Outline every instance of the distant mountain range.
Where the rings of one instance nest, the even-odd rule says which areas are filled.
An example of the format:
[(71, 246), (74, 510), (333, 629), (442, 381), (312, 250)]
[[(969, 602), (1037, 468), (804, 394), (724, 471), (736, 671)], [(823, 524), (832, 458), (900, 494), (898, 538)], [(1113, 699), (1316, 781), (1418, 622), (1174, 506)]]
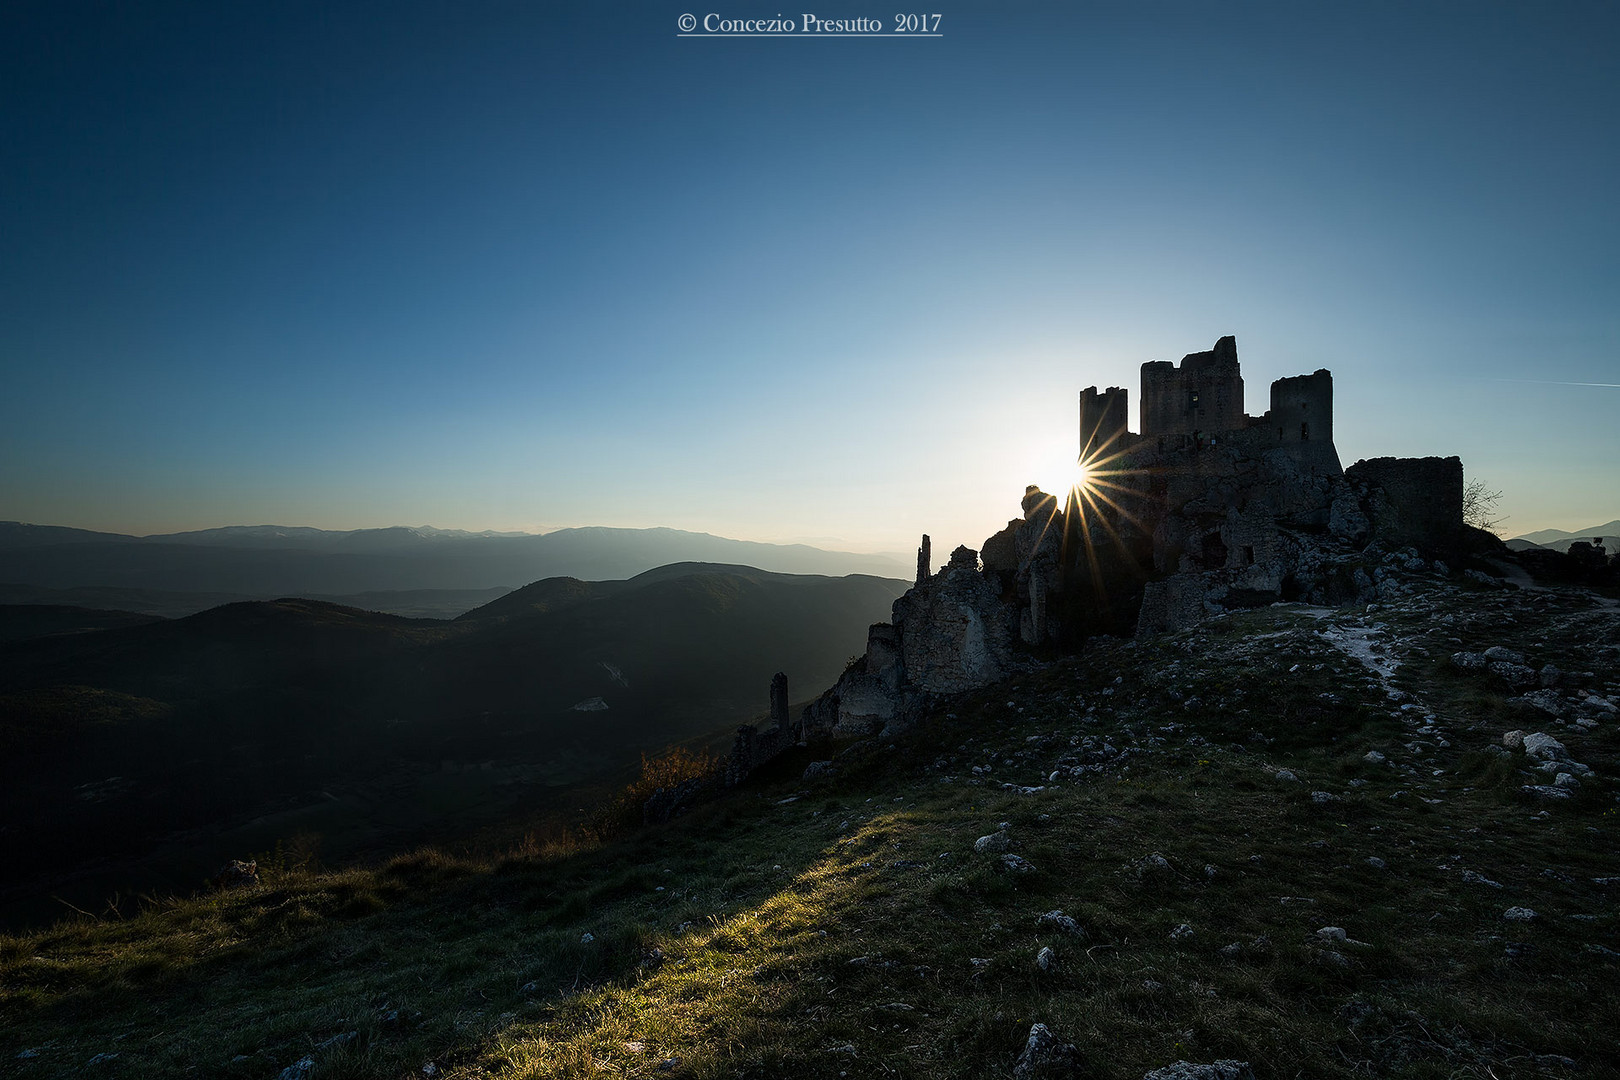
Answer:
[(1620, 518), (1604, 524), (1574, 532), (1552, 529), (1541, 530), (1510, 539), (1507, 545), (1517, 550), (1523, 550), (1530, 545), (1565, 551), (1576, 541), (1586, 541), (1599, 540), (1611, 554), (1620, 549)]
[[(145, 537), (0, 521), (0, 603), (78, 604), (175, 616), (234, 600), (315, 597), (402, 614), (443, 617), (465, 612), (505, 590), (548, 577), (568, 576), (587, 580), (625, 579), (659, 566), (687, 562), (741, 564), (783, 574), (912, 576), (910, 560), (899, 555), (835, 552), (802, 545), (774, 545), (669, 529), (573, 528), (542, 534), (471, 533), (422, 527), (336, 531), (284, 526), (241, 526)], [(73, 596), (36, 590), (76, 590)]]
[[(0, 904), (53, 893), (89, 896), (98, 888), (185, 889), (215, 860), (266, 850), (299, 830), (321, 834), (328, 854), (378, 849), (443, 828), (546, 805), (635, 761), (637, 751), (724, 733), (766, 710), (771, 675), (784, 670), (795, 700), (806, 700), (833, 682), (909, 582), (868, 576), (788, 576), (746, 566), (687, 563), (657, 568), (627, 580), (544, 579), (493, 600), (453, 621), (410, 619), (305, 599), (233, 603), (174, 620), (62, 606), (0, 606), (0, 862), (17, 888), (0, 890)], [(119, 859), (125, 869), (84, 878), (100, 860)]]

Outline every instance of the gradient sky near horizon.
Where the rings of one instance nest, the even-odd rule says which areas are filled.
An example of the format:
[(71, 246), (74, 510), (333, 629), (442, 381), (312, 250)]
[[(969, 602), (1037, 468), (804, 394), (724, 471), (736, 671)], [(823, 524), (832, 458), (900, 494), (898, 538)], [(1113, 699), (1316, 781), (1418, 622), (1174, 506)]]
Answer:
[(1613, 4), (1355, 3), (939, 4), (941, 38), (679, 38), (678, 16), (893, 18), (872, 5), (439, 3), (104, 4), (8, 3), (0, 27), (0, 518), (138, 533), (257, 523), (347, 528), (401, 524), (536, 530), (570, 525), (669, 526), (749, 539), (907, 551), (926, 530), (937, 552), (980, 541), (1016, 514), (1026, 482), (1057, 490), (1072, 480), (1078, 390), (1089, 385), (1128, 387), (1134, 428), (1139, 366), (1237, 337), (1252, 414), (1275, 377), (1332, 368), (1340, 457), (1452, 454), (1502, 495), (1503, 533), (1585, 528), (1620, 516), (1620, 9)]

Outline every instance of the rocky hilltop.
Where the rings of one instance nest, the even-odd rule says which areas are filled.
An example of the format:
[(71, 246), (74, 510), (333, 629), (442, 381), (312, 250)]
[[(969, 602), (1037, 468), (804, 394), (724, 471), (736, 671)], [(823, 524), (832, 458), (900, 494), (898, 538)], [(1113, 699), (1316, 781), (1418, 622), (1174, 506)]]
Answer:
[(1067, 1080), (1613, 1075), (1620, 966), (1620, 851), (1614, 826), (1620, 739), (1620, 603), (1587, 587), (1489, 584), (1392, 552), (1375, 566), (1379, 600), (1337, 607), (1291, 604), (1214, 614), (1194, 627), (1137, 637), (1094, 636), (1078, 651), (952, 698), (908, 731), (788, 750), (732, 795), (610, 842), (557, 838), (484, 854), (423, 851), (371, 868), (324, 874), (262, 861), (255, 877), (195, 898), (150, 903), (143, 912), (0, 941), (0, 1056), (17, 1076), (430, 1077), (1042, 1077)]

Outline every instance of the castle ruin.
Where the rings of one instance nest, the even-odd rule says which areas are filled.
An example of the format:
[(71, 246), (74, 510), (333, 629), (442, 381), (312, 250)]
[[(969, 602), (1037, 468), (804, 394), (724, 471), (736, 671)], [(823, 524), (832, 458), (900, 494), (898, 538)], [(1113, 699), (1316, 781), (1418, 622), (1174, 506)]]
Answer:
[(1085, 479), (1061, 499), (1030, 486), (1021, 501), (1022, 514), (974, 550), (959, 546), (939, 572), (931, 572), (929, 537), (923, 536), (915, 585), (894, 603), (891, 621), (870, 627), (866, 651), (790, 725), (772, 725), (780, 742), (903, 730), (943, 698), (995, 683), (1053, 651), (1074, 648), (1092, 634), (1145, 634), (1188, 627), (1215, 613), (1291, 600), (1330, 605), (1370, 602), (1379, 596), (1379, 560), (1395, 548), (1450, 555), (1476, 541), (1462, 519), (1463, 468), (1457, 458), (1376, 458), (1343, 469), (1333, 439), (1333, 383), (1328, 369), (1274, 381), (1265, 414), (1247, 416), (1235, 338), (1223, 337), (1208, 351), (1142, 365), (1138, 432), (1130, 432), (1128, 391), (1088, 387), (1079, 394), (1079, 459)]

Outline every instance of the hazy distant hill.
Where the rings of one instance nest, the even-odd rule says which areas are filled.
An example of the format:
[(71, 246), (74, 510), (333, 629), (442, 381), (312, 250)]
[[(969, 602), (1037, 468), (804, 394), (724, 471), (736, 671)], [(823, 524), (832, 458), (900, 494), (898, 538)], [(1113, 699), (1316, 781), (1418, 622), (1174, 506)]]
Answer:
[(1612, 553), (1620, 549), (1620, 518), (1603, 524), (1574, 532), (1553, 529), (1541, 530), (1508, 540), (1509, 546), (1519, 550), (1524, 547), (1516, 541), (1567, 552), (1569, 545), (1577, 541), (1591, 541), (1596, 538)]
[(79, 543), (140, 542), (137, 537), (56, 526), (45, 526), (14, 522), (0, 522), (0, 552), (23, 548), (54, 546)]
[[(166, 867), (267, 849), (291, 830), (320, 832), (330, 853), (383, 845), (462, 818), (532, 806), (634, 760), (637, 752), (704, 733), (719, 733), (764, 711), (772, 672), (787, 671), (795, 699), (804, 700), (832, 683), (908, 583), (895, 579), (782, 575), (740, 566), (684, 564), (617, 581), (541, 580), (452, 621), (409, 619), (304, 599), (233, 603), (180, 619), (0, 643), (0, 861), (25, 890), (109, 856), (144, 858), (164, 834), (197, 829), (186, 850), (154, 857)], [(0, 616), (36, 622), (51, 608), (11, 609)], [(573, 706), (596, 697), (608, 708), (584, 713)], [(162, 875), (142, 882), (143, 889), (168, 887)], [(82, 622), (128, 615), (60, 616)]]
[[(148, 589), (87, 586), (68, 589), (50, 589), (37, 586), (0, 584), (0, 605), (61, 606), (108, 610), (179, 619), (223, 604), (264, 598), (232, 593), (195, 593)], [(416, 618), (452, 619), (512, 590), (502, 587), (490, 589), (395, 590), (344, 594), (313, 594), (307, 597), (339, 605)]]
[(346, 596), (366, 593), (435, 590), (488, 590), (559, 575), (591, 580), (624, 579), (658, 566), (681, 562), (739, 563), (788, 574), (910, 576), (908, 561), (896, 555), (833, 552), (801, 545), (772, 545), (667, 529), (579, 528), (543, 534), (476, 534), (421, 528), (391, 528), (341, 532), (274, 526), (235, 527), (144, 538), (14, 523), (0, 523), (0, 550), (6, 552), (0, 577), (7, 584), (59, 589), (91, 587), (219, 594), (265, 599), (288, 595)]

